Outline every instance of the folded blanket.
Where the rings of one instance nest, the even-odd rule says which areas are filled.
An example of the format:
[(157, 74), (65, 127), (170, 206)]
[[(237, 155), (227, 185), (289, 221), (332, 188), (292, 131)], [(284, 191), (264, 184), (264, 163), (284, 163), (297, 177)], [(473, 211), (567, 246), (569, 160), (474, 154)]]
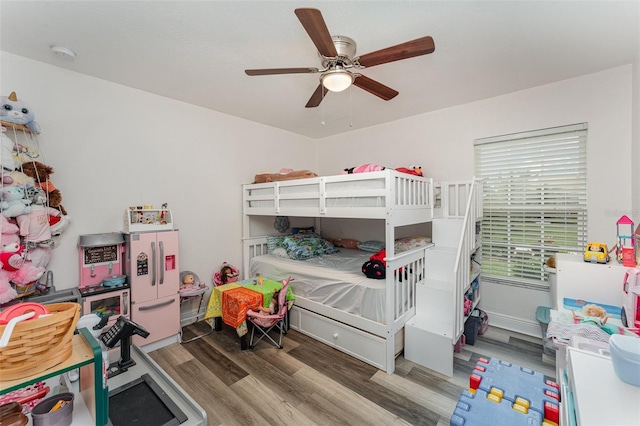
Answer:
[(551, 321), (547, 329), (547, 337), (552, 338), (562, 343), (569, 343), (570, 338), (572, 335), (579, 336), (589, 339), (606, 343), (609, 341), (610, 335), (599, 327), (592, 324), (564, 324), (560, 322)]
[(309, 178), (315, 177), (319, 176), (317, 174), (311, 171), (307, 170), (301, 170), (297, 171), (290, 171), (286, 173), (264, 173), (256, 174), (253, 183), (261, 183), (278, 181)]

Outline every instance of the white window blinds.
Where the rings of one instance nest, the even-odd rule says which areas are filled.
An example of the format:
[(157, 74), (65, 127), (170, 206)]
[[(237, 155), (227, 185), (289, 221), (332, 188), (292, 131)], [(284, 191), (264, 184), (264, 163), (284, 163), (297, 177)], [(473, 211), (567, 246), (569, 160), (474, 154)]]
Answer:
[(587, 123), (489, 138), (474, 141), (476, 175), (483, 180), (483, 213), (482, 228), (483, 277), (491, 280), (526, 286), (547, 286), (543, 265), (548, 257), (559, 252), (582, 252), (585, 246), (587, 225), (586, 150)]

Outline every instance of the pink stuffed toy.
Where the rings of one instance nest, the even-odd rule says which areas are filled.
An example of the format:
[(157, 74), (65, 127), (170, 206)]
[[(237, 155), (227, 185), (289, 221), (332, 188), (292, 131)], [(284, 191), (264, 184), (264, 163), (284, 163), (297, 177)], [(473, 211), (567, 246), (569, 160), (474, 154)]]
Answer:
[(23, 256), (24, 247), (19, 245), (16, 243), (12, 243), (5, 246), (0, 254), (0, 261), (2, 264), (2, 269), (7, 271), (12, 272), (16, 271), (22, 267), (24, 263), (24, 254)]
[(7, 303), (16, 297), (18, 293), (11, 285), (11, 283), (20, 286), (25, 286), (39, 279), (45, 271), (45, 268), (33, 265), (31, 261), (25, 259), (21, 252), (23, 248), (20, 244), (20, 239), (18, 235), (19, 230), (18, 226), (2, 215), (0, 215), (0, 248), (3, 252), (0, 252), (0, 304)]
[(385, 167), (380, 165), (372, 164), (365, 164), (363, 165), (362, 165), (350, 168), (347, 168), (343, 170), (342, 174), (346, 174), (361, 173), (379, 171), (385, 170)]
[(0, 269), (0, 304), (6, 303), (12, 300), (17, 296), (17, 292), (15, 290), (11, 285), (6, 271)]
[[(18, 227), (1, 214), (0, 216), (0, 247), (18, 245), (19, 247)], [(16, 297), (17, 293), (11, 285), (9, 281), (8, 272), (4, 268), (4, 262), (0, 270), (0, 304), (8, 302)]]

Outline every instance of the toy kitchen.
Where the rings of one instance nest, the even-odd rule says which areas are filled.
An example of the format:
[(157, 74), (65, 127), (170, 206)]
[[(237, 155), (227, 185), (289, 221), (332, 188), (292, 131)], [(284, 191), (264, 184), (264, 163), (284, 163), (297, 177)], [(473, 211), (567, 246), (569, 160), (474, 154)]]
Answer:
[(78, 242), (79, 266), (79, 283), (78, 288), (82, 298), (83, 315), (97, 314), (101, 319), (100, 327), (106, 330), (114, 324), (119, 316), (130, 317), (130, 284), (124, 272), (124, 265), (125, 239), (123, 233), (105, 233), (99, 234), (80, 235)]
[[(206, 412), (146, 354), (157, 344), (177, 340), (180, 331), (179, 310), (179, 233), (170, 222), (157, 225), (152, 221), (140, 220), (140, 210), (129, 209), (126, 214), (130, 222), (123, 233), (112, 233), (81, 235), (78, 241), (79, 271), (79, 291), (82, 296), (83, 314), (96, 314), (102, 318), (98, 327), (103, 330), (99, 339), (108, 352), (107, 374), (109, 386), (109, 424), (115, 426), (138, 424), (142, 426), (171, 425), (202, 426), (207, 424)], [(144, 209), (143, 214), (170, 217), (170, 211), (155, 212)]]

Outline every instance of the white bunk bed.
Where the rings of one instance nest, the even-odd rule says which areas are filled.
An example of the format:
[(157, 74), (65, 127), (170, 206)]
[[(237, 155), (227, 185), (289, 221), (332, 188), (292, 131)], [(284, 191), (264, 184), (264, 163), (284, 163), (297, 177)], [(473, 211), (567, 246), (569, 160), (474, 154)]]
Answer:
[[(366, 362), (391, 374), (395, 368), (395, 357), (403, 348), (403, 325), (416, 314), (416, 285), (421, 284), (425, 276), (425, 254), (432, 244), (397, 253), (394, 247), (397, 227), (432, 222), (434, 211), (434, 188), (432, 179), (386, 169), (382, 171), (357, 174), (349, 174), (256, 184), (243, 185), (243, 271), (245, 278), (266, 266), (251, 260), (258, 257), (263, 263), (268, 256), (266, 235), (252, 235), (251, 221), (254, 216), (283, 216), (317, 218), (343, 218), (379, 219), (385, 222), (386, 267), (386, 280), (365, 280), (378, 282), (383, 307), (381, 317), (372, 319), (331, 306), (300, 294), (296, 294), (295, 308), (291, 310), (290, 321), (292, 328)], [(291, 283), (295, 293), (296, 280)]]

